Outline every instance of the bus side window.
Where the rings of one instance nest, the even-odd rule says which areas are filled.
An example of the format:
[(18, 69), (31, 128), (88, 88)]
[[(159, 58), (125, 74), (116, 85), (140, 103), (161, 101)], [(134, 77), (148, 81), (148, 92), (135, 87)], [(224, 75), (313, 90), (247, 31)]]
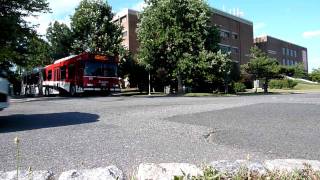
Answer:
[(60, 80), (59, 75), (60, 75), (59, 70), (59, 68), (55, 68), (54, 71), (54, 81), (59, 81)]
[(74, 79), (75, 75), (75, 65), (74, 64), (70, 64), (68, 67), (68, 77), (69, 81), (70, 79)]
[(52, 80), (52, 70), (50, 70), (49, 69), (48, 74), (47, 78), (48, 76), (47, 80), (50, 80), (48, 81)]
[(42, 80), (45, 81), (47, 80), (46, 72), (47, 71), (43, 69), (42, 72)]
[(56, 81), (57, 79), (57, 70), (55, 68), (53, 71), (53, 81)]
[(60, 66), (60, 71), (61, 77), (60, 75), (61, 80), (65, 80), (66, 78), (66, 66), (62, 66), (61, 68)]

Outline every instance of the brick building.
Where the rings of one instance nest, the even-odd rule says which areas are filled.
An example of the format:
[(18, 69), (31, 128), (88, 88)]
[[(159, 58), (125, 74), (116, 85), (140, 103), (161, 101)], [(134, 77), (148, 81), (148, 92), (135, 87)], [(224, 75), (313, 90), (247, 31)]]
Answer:
[[(241, 64), (247, 63), (249, 61), (249, 57), (250, 49), (253, 45), (253, 24), (252, 22), (219, 10), (212, 8), (211, 7), (212, 13), (211, 21), (212, 25), (216, 25), (220, 31), (221, 41), (219, 44), (221, 48), (224, 52), (231, 52), (231, 58), (235, 61)], [(129, 49), (133, 54), (136, 54), (139, 47), (136, 30), (138, 21), (138, 12), (130, 9), (127, 9), (115, 15), (114, 22), (119, 23), (123, 26), (123, 45)]]
[(308, 61), (307, 48), (288, 42), (269, 36), (262, 36), (264, 37), (259, 37), (255, 38), (254, 42), (257, 47), (258, 47), (270, 57), (277, 59), (280, 64), (287, 66), (291, 66), (299, 63), (303, 63), (306, 71), (308, 71)]
[(212, 12), (211, 23), (217, 27), (220, 31), (221, 42), (219, 43), (220, 49), (226, 52), (231, 52), (231, 58), (235, 61), (239, 62), (240, 64), (244, 64), (249, 61), (250, 49), (253, 45), (253, 23), (247, 20), (230, 14), (211, 7)]

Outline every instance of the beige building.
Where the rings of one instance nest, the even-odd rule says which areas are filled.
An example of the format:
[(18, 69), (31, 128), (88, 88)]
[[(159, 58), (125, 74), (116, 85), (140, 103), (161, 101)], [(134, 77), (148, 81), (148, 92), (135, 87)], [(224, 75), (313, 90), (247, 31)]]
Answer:
[[(233, 60), (238, 62), (241, 64), (247, 63), (249, 61), (249, 57), (250, 49), (253, 45), (253, 24), (252, 22), (236, 16), (227, 13), (216, 9), (212, 8), (212, 14), (211, 23), (219, 28), (220, 31), (221, 41), (219, 44), (221, 49), (225, 52), (231, 52), (231, 56)], [(139, 47), (136, 30), (138, 21), (138, 12), (133, 10), (128, 9), (116, 14), (116, 15), (113, 21), (119, 23), (123, 26), (123, 45), (129, 49), (133, 54), (136, 54)]]
[(136, 29), (137, 31), (138, 18), (138, 14), (139, 12), (134, 10), (128, 9), (126, 9), (116, 14), (113, 20), (113, 22), (118, 23), (123, 27), (122, 36), (123, 36), (123, 40), (122, 45), (126, 47), (131, 53), (136, 54), (139, 47), (139, 42), (138, 44)]
[(280, 65), (281, 64), (287, 66), (291, 66), (299, 63), (303, 63), (306, 71), (308, 71), (308, 57), (307, 48), (288, 42), (269, 36), (262, 36), (264, 37), (259, 37), (255, 38), (254, 42), (257, 47), (258, 47), (270, 57), (277, 59)]

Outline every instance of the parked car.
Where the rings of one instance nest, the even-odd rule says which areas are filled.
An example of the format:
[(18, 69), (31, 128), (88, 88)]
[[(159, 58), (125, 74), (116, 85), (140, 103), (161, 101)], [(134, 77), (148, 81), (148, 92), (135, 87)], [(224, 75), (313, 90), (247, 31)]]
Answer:
[(9, 96), (8, 98), (9, 90), (9, 84), (7, 78), (7, 74), (3, 71), (0, 70), (0, 111), (9, 106)]

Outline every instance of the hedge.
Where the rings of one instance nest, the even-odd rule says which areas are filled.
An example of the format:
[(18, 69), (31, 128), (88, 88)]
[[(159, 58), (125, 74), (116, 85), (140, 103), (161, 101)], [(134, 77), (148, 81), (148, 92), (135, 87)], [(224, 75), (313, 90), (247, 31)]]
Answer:
[(293, 89), (298, 83), (295, 81), (288, 79), (283, 79), (281, 80), (271, 80), (269, 83), (269, 87), (272, 89)]

